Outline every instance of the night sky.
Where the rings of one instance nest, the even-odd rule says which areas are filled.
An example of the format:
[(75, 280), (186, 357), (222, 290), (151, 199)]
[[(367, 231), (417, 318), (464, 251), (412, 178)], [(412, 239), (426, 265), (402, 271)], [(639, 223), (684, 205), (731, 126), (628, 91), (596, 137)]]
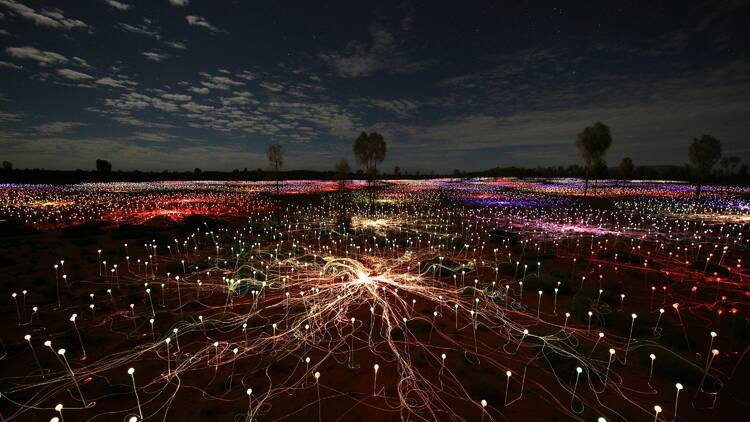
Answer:
[(60, 1), (0, 0), (0, 159), (12, 161), (16, 168), (93, 169), (96, 157), (111, 160), (114, 169), (168, 170), (221, 170), (267, 168), (265, 152), (271, 142), (284, 145), (287, 169), (330, 170), (341, 157), (354, 163), (351, 144), (361, 130), (383, 133), (389, 149), (381, 169), (390, 172), (396, 165), (407, 171), (483, 170), (500, 165), (531, 167), (580, 163), (574, 138), (584, 127), (600, 120), (611, 126), (614, 141), (606, 159), (612, 166), (628, 155), (638, 164), (686, 164), (688, 142), (706, 132), (722, 140), (725, 154), (750, 160), (750, 67), (747, 1), (664, 2), (660, 1), (510, 2), (435, 1), (321, 2), (317, 1), (101, 0)]

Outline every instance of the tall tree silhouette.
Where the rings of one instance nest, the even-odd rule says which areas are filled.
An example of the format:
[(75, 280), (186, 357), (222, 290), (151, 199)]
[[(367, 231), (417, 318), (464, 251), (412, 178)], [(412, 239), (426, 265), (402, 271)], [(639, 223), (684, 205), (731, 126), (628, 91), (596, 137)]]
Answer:
[(370, 212), (374, 210), (373, 193), (373, 186), (374, 178), (377, 173), (377, 164), (384, 160), (386, 152), (386, 144), (383, 136), (375, 131), (368, 134), (363, 131), (357, 138), (354, 144), (353, 151), (358, 162), (365, 167), (368, 179), (368, 192), (369, 196)]
[(339, 180), (340, 186), (340, 190), (344, 191), (346, 186), (346, 180), (351, 170), (348, 161), (345, 159), (341, 159), (336, 163), (335, 167), (335, 171)]
[(592, 163), (598, 164), (602, 161), (605, 154), (611, 145), (612, 139), (609, 127), (601, 122), (597, 122), (592, 126), (587, 127), (577, 136), (576, 145), (586, 165), (584, 198), (587, 194), (589, 182), (590, 168)]
[(689, 148), (688, 154), (693, 170), (696, 185), (695, 194), (695, 200), (699, 201), (703, 183), (709, 177), (714, 166), (719, 160), (722, 154), (722, 145), (720, 141), (711, 135), (704, 134), (699, 138), (694, 138)]
[(628, 157), (624, 157), (620, 164), (619, 168), (621, 179), (621, 196), (624, 189), (625, 181), (632, 179), (633, 174), (635, 170), (635, 167), (632, 158)]
[(96, 169), (98, 173), (105, 174), (105, 175), (111, 173), (112, 167), (111, 163), (107, 160), (101, 159), (97, 159), (96, 162)]
[(280, 225), (280, 171), (283, 166), (283, 148), (280, 144), (276, 143), (269, 146), (267, 153), (267, 155), (271, 170), (274, 172), (276, 181), (276, 209), (277, 225)]

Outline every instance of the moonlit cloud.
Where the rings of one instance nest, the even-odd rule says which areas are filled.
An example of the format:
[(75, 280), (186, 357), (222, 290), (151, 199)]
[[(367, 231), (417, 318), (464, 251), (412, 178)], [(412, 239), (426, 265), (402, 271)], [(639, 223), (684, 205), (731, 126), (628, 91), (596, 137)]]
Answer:
[(122, 11), (126, 11), (130, 9), (131, 5), (128, 4), (120, 1), (112, 0), (105, 0), (107, 4), (114, 8)]
[(208, 30), (211, 32), (226, 32), (209, 23), (205, 18), (198, 16), (193, 15), (189, 15), (185, 17), (189, 25), (194, 26), (200, 27)]
[(51, 122), (39, 125), (34, 127), (35, 130), (40, 133), (45, 135), (56, 134), (67, 132), (75, 128), (85, 126), (87, 125), (85, 123), (77, 122), (68, 122), (60, 121), (58, 122)]
[(107, 86), (115, 88), (125, 88), (132, 85), (136, 85), (136, 83), (131, 81), (114, 79), (110, 77), (102, 77), (104, 78), (96, 79), (95, 83), (100, 85)]
[(393, 33), (381, 26), (374, 24), (369, 28), (370, 42), (350, 41), (342, 51), (326, 51), (320, 53), (320, 58), (330, 66), (339, 76), (352, 78), (369, 76), (379, 72), (410, 74), (417, 72), (433, 64), (435, 60), (417, 60), (410, 57), (408, 53), (398, 44)]
[(14, 64), (14, 63), (4, 61), (0, 61), (0, 67), (2, 67), (14, 69), (19, 70), (23, 68), (22, 66)]
[(83, 81), (92, 79), (94, 78), (90, 75), (70, 69), (64, 68), (62, 69), (57, 69), (56, 72), (60, 75), (69, 79), (80, 81)]
[(152, 51), (150, 52), (144, 52), (141, 54), (149, 60), (157, 62), (160, 62), (169, 57), (168, 55)]
[(90, 29), (89, 25), (80, 20), (76, 19), (67, 18), (61, 10), (52, 8), (50, 9), (42, 9), (38, 10), (12, 0), (0, 0), (0, 4), (8, 9), (10, 13), (29, 20), (40, 26), (50, 27), (56, 29), (69, 30), (77, 28), (83, 29), (87, 28)]
[(63, 55), (49, 51), (43, 51), (33, 47), (28, 46), (24, 47), (9, 47), (5, 49), (6, 53), (12, 57), (23, 59), (33, 60), (42, 65), (46, 65), (62, 63), (66, 63), (70, 61)]

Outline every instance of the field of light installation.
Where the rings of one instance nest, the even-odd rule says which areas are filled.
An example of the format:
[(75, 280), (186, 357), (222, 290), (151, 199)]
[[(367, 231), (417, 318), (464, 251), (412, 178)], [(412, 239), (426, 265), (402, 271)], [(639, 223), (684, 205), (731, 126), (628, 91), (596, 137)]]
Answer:
[(273, 183), (215, 182), (0, 186), (0, 258), (2, 322), (0, 337), (0, 411), (2, 420), (134, 421), (143, 420), (374, 420), (631, 420), (736, 420), (750, 407), (750, 363), (749, 286), (750, 188), (706, 187), (704, 200), (695, 204), (691, 186), (676, 183), (599, 181), (586, 199), (581, 180), (447, 180), (389, 181), (376, 186), (373, 208), (368, 205), (365, 184), (309, 181), (283, 182), (278, 198)]

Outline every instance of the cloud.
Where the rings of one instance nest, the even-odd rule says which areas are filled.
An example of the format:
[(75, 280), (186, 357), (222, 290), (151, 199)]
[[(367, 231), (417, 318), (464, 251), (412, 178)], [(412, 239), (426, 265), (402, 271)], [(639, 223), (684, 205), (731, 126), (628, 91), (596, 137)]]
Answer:
[(191, 87), (190, 90), (191, 91), (198, 94), (204, 95), (209, 93), (210, 91), (210, 89), (205, 87)]
[(185, 17), (189, 25), (203, 28), (215, 33), (216, 32), (222, 32), (226, 33), (226, 31), (220, 29), (209, 23), (205, 18), (198, 16), (193, 15), (189, 15)]
[(73, 57), (73, 62), (79, 66), (88, 69), (93, 69), (93, 68), (85, 59), (78, 57)]
[(185, 7), (189, 5), (189, 0), (169, 0), (169, 3), (174, 6), (179, 7)]
[(375, 99), (364, 99), (363, 102), (373, 107), (388, 111), (402, 117), (410, 116), (415, 113), (418, 108), (418, 104), (410, 100), (402, 99), (389, 100)]
[(34, 127), (37, 132), (46, 135), (55, 134), (67, 132), (72, 129), (79, 127), (85, 126), (88, 124), (79, 122), (58, 121), (56, 122), (51, 122), (39, 125)]
[(152, 142), (169, 142), (177, 139), (175, 136), (165, 132), (150, 132), (136, 131), (133, 135), (134, 139)]
[(228, 77), (219, 75), (212, 75), (205, 72), (201, 72), (200, 75), (207, 80), (201, 81), (202, 85), (206, 87), (211, 89), (224, 90), (229, 90), (237, 86), (241, 86), (245, 83), (238, 81), (234, 80)]
[(152, 106), (160, 110), (167, 111), (177, 111), (179, 107), (175, 104), (167, 101), (162, 100), (158, 98), (153, 98), (152, 101)]
[(338, 76), (352, 78), (369, 76), (379, 72), (402, 74), (408, 74), (417, 72), (434, 64), (435, 60), (413, 60), (407, 53), (405, 48), (397, 43), (393, 34), (384, 27), (375, 24), (370, 26), (369, 31), (371, 39), (369, 43), (350, 41), (342, 52), (334, 51), (327, 51), (320, 53), (319, 57), (333, 69)]
[(22, 69), (23, 67), (10, 62), (4, 61), (0, 61), (0, 67), (4, 67), (13, 69), (18, 70)]
[(146, 108), (150, 106), (152, 100), (150, 96), (135, 92), (129, 92), (117, 98), (109, 98), (105, 100), (105, 105), (119, 111), (126, 110), (137, 110)]
[(180, 42), (172, 41), (165, 41), (164, 44), (173, 48), (178, 49), (184, 50), (188, 48), (187, 47), (184, 43)]
[(75, 28), (91, 28), (81, 20), (66, 18), (60, 9), (47, 9), (37, 10), (12, 0), (0, 0), (0, 4), (9, 9), (12, 13), (32, 21), (37, 25), (42, 26), (65, 30), (69, 30)]
[(176, 94), (171, 94), (167, 93), (162, 95), (163, 98), (174, 101), (178, 101), (182, 102), (186, 101), (190, 101), (192, 97), (190, 95)]
[(130, 9), (131, 5), (124, 3), (120, 1), (112, 0), (105, 0), (107, 4), (108, 4), (112, 7), (122, 11), (126, 11)]
[(252, 103), (258, 103), (257, 100), (252, 100), (253, 94), (246, 91), (233, 91), (234, 96), (222, 97), (221, 99), (222, 105), (226, 106), (225, 107), (237, 105), (244, 105)]
[(23, 59), (28, 59), (36, 61), (41, 65), (48, 65), (62, 63), (67, 63), (70, 61), (64, 56), (54, 52), (40, 50), (33, 47), (27, 46), (25, 47), (10, 47), (6, 48), (6, 53), (13, 57)]
[(157, 62), (160, 62), (169, 57), (169, 55), (152, 51), (150, 52), (143, 52), (142, 55), (146, 57), (149, 60)]
[(184, 43), (176, 41), (170, 41), (162, 40), (161, 31), (149, 18), (143, 18), (143, 22), (139, 24), (134, 25), (122, 22), (117, 24), (119, 28), (125, 31), (152, 38), (158, 41), (162, 41), (163, 44), (175, 49), (185, 50), (187, 47)]
[(93, 79), (93, 77), (87, 74), (66, 68), (65, 68), (55, 70), (60, 75), (69, 79), (79, 81), (84, 81)]
[(22, 116), (22, 114), (15, 113), (11, 113), (0, 111), (0, 122), (14, 122), (20, 120)]
[(112, 120), (116, 121), (122, 124), (143, 128), (158, 128), (162, 129), (173, 128), (175, 125), (164, 123), (155, 122), (149, 121), (145, 121), (129, 115), (124, 115), (122, 116), (113, 116)]
[(271, 82), (263, 82), (259, 84), (259, 86), (270, 91), (275, 92), (280, 92), (284, 90), (284, 86), (280, 84)]
[(117, 26), (126, 31), (133, 33), (150, 37), (159, 40), (161, 39), (161, 35), (159, 34), (158, 30), (153, 28), (149, 26), (150, 21), (146, 20), (144, 23), (136, 25), (126, 24), (128, 23), (118, 23)]
[(100, 85), (118, 88), (126, 88), (129, 86), (136, 85), (136, 83), (131, 81), (125, 80), (120, 80), (114, 79), (110, 77), (102, 77), (104, 78), (96, 79), (95, 83)]
[(193, 102), (188, 102), (181, 105), (181, 107), (185, 109), (194, 113), (205, 113), (214, 110), (214, 107), (212, 106), (200, 104)]

